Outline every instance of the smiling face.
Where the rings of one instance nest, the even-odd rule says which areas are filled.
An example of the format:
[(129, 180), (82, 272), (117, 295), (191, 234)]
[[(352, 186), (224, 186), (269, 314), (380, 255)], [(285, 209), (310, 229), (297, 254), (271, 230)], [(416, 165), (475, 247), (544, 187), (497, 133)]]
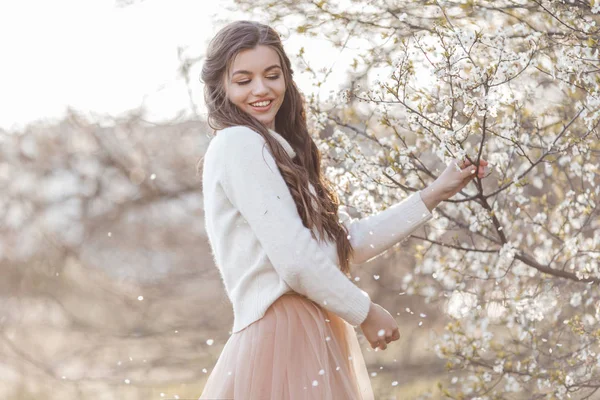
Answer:
[(228, 99), (240, 109), (254, 117), (268, 128), (275, 130), (275, 117), (283, 102), (286, 89), (285, 82), (278, 53), (269, 46), (259, 45), (254, 48), (241, 51), (234, 59), (229, 71), (225, 84)]

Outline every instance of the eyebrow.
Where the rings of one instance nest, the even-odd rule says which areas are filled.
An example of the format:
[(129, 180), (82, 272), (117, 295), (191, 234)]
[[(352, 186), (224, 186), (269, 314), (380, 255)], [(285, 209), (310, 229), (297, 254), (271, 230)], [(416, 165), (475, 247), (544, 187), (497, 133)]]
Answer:
[[(249, 75), (253, 74), (249, 71), (243, 70), (237, 70), (239, 71), (235, 71), (232, 75), (232, 77), (237, 74), (244, 74)], [(266, 72), (276, 68), (283, 69), (279, 66), (281, 65), (272, 65), (266, 68), (265, 68), (264, 72)]]

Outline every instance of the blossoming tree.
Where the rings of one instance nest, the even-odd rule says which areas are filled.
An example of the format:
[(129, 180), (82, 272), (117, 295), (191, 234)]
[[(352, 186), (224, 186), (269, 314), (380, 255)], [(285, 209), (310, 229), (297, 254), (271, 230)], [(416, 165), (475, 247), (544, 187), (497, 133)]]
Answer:
[[(441, 386), (442, 393), (449, 398), (509, 399), (524, 398), (588, 398), (600, 389), (600, 269), (600, 220), (598, 216), (600, 134), (600, 2), (531, 0), (463, 1), (348, 0), (341, 2), (306, 0), (236, 0), (235, 6), (281, 29), (310, 37), (325, 38), (342, 54), (350, 52), (354, 60), (346, 67), (348, 87), (337, 96), (324, 99), (315, 94), (308, 98), (311, 121), (315, 132), (333, 128), (333, 134), (318, 141), (329, 157), (328, 177), (338, 185), (343, 201), (368, 215), (431, 183), (450, 158), (468, 158), (475, 163), (484, 157), (493, 167), (487, 175), (435, 209), (435, 220), (425, 228), (424, 234), (414, 235), (418, 259), (413, 273), (404, 277), (404, 290), (444, 306), (451, 318), (444, 335), (436, 339), (435, 350), (456, 378)], [(296, 57), (318, 88), (328, 80), (332, 70), (311, 68), (303, 47)]]

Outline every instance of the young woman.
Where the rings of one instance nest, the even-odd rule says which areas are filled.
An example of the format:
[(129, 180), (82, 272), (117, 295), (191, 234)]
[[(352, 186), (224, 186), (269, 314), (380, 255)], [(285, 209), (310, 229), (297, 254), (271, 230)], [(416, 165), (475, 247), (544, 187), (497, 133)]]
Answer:
[[(349, 266), (367, 261), (403, 239), (432, 218), (431, 210), (440, 202), (462, 189), (476, 174), (464, 163), (461, 170), (455, 162), (429, 187), (375, 215), (355, 221), (338, 209), (338, 198), (320, 171), (320, 154), (307, 129), (303, 100), (292, 78), (292, 67), (277, 33), (269, 27), (255, 22), (239, 21), (222, 28), (210, 43), (202, 73), (210, 126), (217, 131), (205, 154), (202, 175), (206, 229), (215, 261), (233, 306), (234, 318), (232, 333), (206, 383), (201, 399), (373, 399), (373, 394), (366, 368), (353, 326), (359, 326), (373, 348), (385, 349), (390, 342), (399, 339), (398, 327), (394, 318), (348, 279)], [(486, 161), (478, 169), (481, 178)]]

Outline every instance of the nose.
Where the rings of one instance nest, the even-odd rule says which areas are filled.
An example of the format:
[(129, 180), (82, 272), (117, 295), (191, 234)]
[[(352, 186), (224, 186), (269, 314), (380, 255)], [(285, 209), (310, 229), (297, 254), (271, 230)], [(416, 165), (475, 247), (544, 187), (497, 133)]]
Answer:
[(269, 89), (268, 88), (263, 78), (259, 78), (255, 79), (255, 84), (253, 87), (252, 94), (257, 97), (259, 97), (263, 96), (267, 94)]

